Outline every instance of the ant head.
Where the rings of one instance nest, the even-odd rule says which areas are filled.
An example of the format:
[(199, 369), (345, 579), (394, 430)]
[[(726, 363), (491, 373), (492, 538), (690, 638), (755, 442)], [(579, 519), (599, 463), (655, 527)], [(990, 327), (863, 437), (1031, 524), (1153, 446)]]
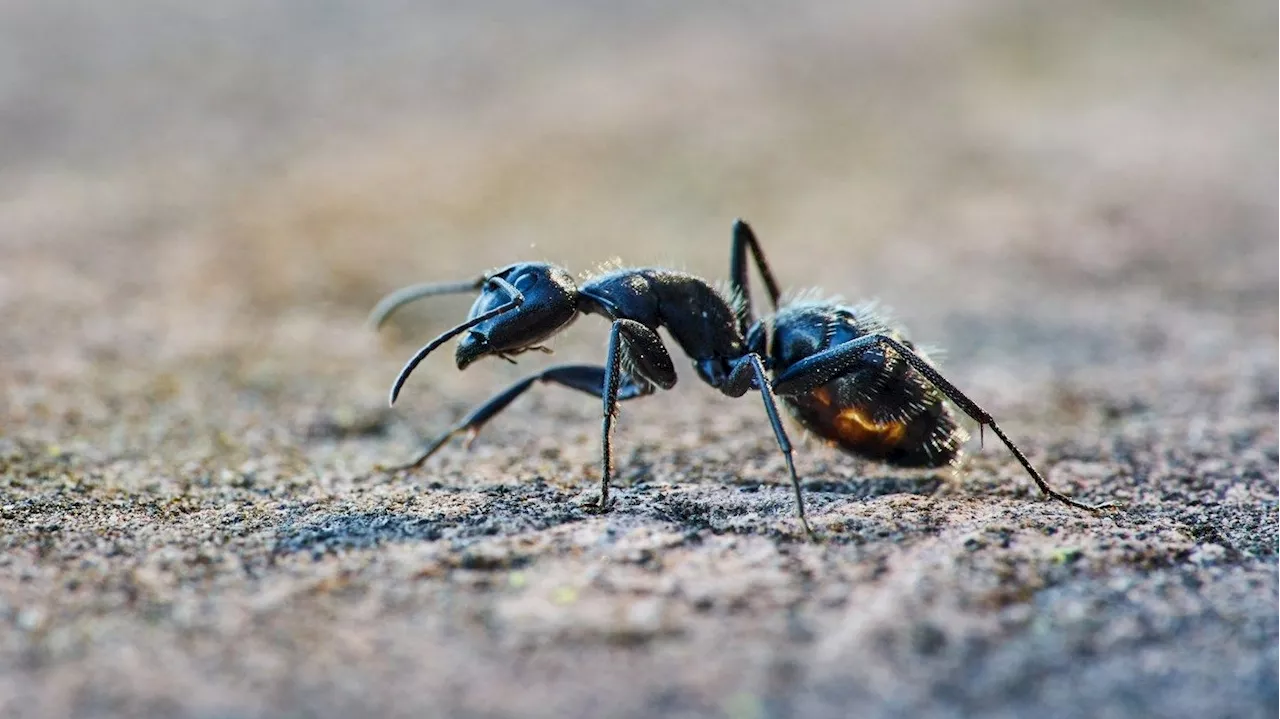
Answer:
[[(494, 316), (470, 327), (457, 345), (455, 357), (458, 368), (462, 369), (485, 355), (509, 356), (533, 349), (570, 323), (576, 317), (578, 292), (574, 279), (565, 269), (546, 263), (517, 263), (489, 274), (469, 314), (469, 320), (497, 312)], [(509, 309), (500, 311), (506, 305)]]

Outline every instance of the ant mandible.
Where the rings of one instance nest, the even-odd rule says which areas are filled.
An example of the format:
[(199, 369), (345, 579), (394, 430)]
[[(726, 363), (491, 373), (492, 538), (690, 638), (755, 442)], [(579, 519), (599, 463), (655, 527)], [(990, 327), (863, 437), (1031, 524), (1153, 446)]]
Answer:
[[(660, 268), (617, 269), (577, 284), (566, 269), (547, 263), (515, 263), (464, 282), (411, 285), (382, 298), (369, 317), (375, 328), (406, 303), (436, 295), (479, 292), (466, 321), (425, 344), (403, 367), (390, 390), (393, 405), (408, 377), (432, 351), (465, 331), (454, 352), (460, 371), (487, 354), (504, 359), (529, 351), (550, 351), (541, 344), (570, 324), (580, 313), (600, 315), (612, 322), (604, 365), (557, 365), (520, 380), (469, 413), (427, 447), (417, 459), (396, 469), (416, 469), (457, 434), (477, 435), (482, 426), (537, 382), (557, 384), (603, 399), (601, 509), (607, 511), (612, 473), (612, 431), (619, 403), (673, 387), (677, 380), (672, 358), (657, 331), (662, 326), (691, 359), (701, 380), (733, 398), (758, 390), (789, 473), (800, 523), (811, 537), (800, 482), (794, 466), (792, 446), (778, 411), (775, 394), (802, 426), (849, 453), (904, 467), (937, 467), (956, 462), (966, 437), (944, 397), (975, 421), (994, 432), (1046, 496), (1073, 507), (1096, 512), (1111, 504), (1087, 505), (1055, 491), (987, 413), (940, 374), (933, 364), (870, 306), (851, 307), (832, 301), (794, 300), (780, 306), (780, 292), (756, 236), (748, 224), (738, 219), (733, 227), (728, 298), (702, 279), (684, 272)], [(761, 275), (775, 313), (763, 319), (755, 318), (749, 293), (748, 254)]]

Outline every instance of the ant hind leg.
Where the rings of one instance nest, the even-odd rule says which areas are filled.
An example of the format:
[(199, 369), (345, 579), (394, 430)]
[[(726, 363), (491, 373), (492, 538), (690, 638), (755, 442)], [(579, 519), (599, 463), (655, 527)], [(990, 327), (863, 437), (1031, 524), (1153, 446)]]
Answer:
[(1114, 503), (1109, 502), (1093, 505), (1080, 502), (1058, 492), (1052, 488), (1021, 451), (1002, 431), (991, 415), (969, 398), (938, 372), (936, 368), (898, 340), (880, 333), (860, 337), (807, 358), (793, 365), (774, 379), (774, 392), (785, 395), (799, 394), (820, 386), (845, 373), (865, 351), (873, 347), (887, 348), (897, 354), (967, 415), (981, 425), (988, 427), (1001, 440), (1046, 496), (1074, 508), (1095, 512), (1114, 507)]

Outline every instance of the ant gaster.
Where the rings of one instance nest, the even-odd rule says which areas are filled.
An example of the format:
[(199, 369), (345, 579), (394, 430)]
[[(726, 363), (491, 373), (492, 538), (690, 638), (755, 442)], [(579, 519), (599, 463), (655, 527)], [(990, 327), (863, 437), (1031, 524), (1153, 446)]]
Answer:
[[(990, 415), (943, 377), (923, 354), (868, 307), (852, 307), (833, 302), (793, 301), (779, 307), (780, 293), (756, 236), (743, 220), (734, 223), (728, 298), (696, 275), (660, 268), (618, 269), (577, 284), (567, 270), (547, 263), (516, 263), (464, 282), (414, 285), (389, 294), (374, 308), (369, 320), (376, 328), (404, 304), (430, 296), (479, 291), (467, 320), (424, 345), (401, 370), (389, 393), (393, 405), (410, 373), (436, 348), (460, 334), (454, 357), (460, 370), (489, 354), (505, 359), (527, 351), (549, 351), (540, 344), (569, 325), (580, 313), (600, 315), (612, 322), (604, 365), (557, 365), (522, 379), (470, 412), (402, 470), (420, 466), (454, 436), (466, 432), (473, 439), (487, 422), (537, 382), (557, 384), (603, 399), (601, 509), (608, 509), (612, 473), (612, 431), (618, 403), (674, 387), (677, 379), (672, 359), (657, 331), (662, 326), (692, 360), (699, 378), (732, 398), (758, 390), (789, 473), (801, 525), (811, 536), (791, 444), (777, 409), (776, 394), (801, 425), (847, 452), (899, 466), (936, 467), (957, 461), (965, 437), (944, 397), (1002, 441), (1047, 497), (1091, 512), (1109, 505), (1086, 505), (1054, 491)], [(754, 317), (748, 285), (748, 252), (764, 282), (776, 314), (760, 321)]]

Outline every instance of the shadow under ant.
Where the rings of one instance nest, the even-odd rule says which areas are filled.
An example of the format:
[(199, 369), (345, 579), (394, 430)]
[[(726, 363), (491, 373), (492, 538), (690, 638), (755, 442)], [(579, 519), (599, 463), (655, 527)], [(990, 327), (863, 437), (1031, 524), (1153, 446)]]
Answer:
[[(537, 532), (603, 515), (610, 519), (607, 532), (615, 536), (629, 529), (665, 522), (689, 533), (691, 542), (702, 532), (765, 535), (781, 540), (802, 540), (802, 536), (757, 520), (786, 517), (785, 486), (759, 483), (689, 483), (664, 487), (654, 484), (650, 467), (643, 463), (627, 473), (623, 499), (606, 516), (581, 502), (581, 492), (575, 488), (553, 485), (541, 477), (522, 482), (478, 488), (432, 483), (431, 488), (456, 493), (478, 493), (486, 497), (482, 506), (461, 514), (412, 514), (390, 510), (342, 510), (304, 515), (287, 521), (279, 533), (275, 548), (275, 555), (309, 552), (317, 557), (344, 550), (368, 549), (389, 543), (449, 541), (457, 550), (486, 537), (509, 536)], [(806, 480), (805, 489), (821, 507), (831, 495), (866, 499), (895, 494), (933, 495), (944, 480), (936, 474), (922, 477), (878, 476), (861, 479)], [(743, 496), (777, 488), (780, 500), (747, 498)], [(735, 522), (735, 517), (755, 514), (755, 521)]]
[(805, 481), (804, 486), (807, 493), (835, 494), (858, 499), (869, 499), (898, 494), (908, 494), (920, 496), (933, 496), (943, 484), (945, 480), (936, 473), (923, 476), (906, 476), (884, 475), (860, 478), (836, 479), (812, 479)]
[(487, 499), (482, 506), (462, 514), (411, 514), (389, 510), (360, 510), (319, 513), (288, 522), (282, 529), (275, 548), (276, 555), (309, 551), (318, 556), (343, 549), (363, 549), (396, 542), (448, 540), (458, 542), (499, 535), (513, 535), (542, 530), (586, 518), (589, 514), (574, 503), (575, 493), (558, 489), (540, 478), (517, 484), (505, 484), (478, 489), (433, 483), (432, 488), (457, 493), (481, 493)]

